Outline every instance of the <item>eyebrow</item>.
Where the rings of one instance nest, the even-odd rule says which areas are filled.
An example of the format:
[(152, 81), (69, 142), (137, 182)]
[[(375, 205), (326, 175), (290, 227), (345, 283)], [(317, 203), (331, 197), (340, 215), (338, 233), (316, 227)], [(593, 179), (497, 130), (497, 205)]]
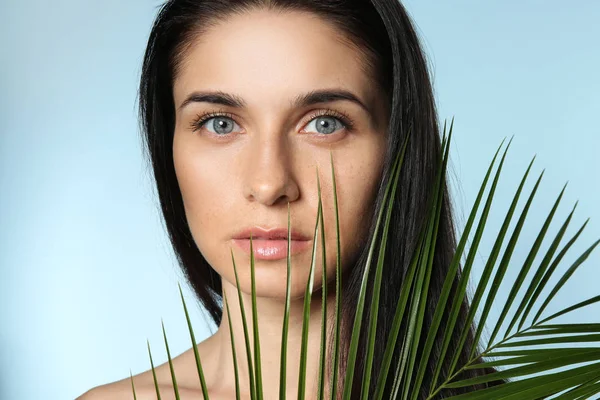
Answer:
[[(315, 90), (299, 95), (289, 103), (293, 107), (306, 107), (314, 104), (331, 102), (343, 100), (352, 102), (358, 105), (366, 111), (369, 115), (374, 116), (371, 111), (360, 98), (348, 90), (340, 89), (324, 89), (320, 90)], [(219, 104), (235, 108), (245, 108), (247, 104), (244, 99), (239, 96), (219, 91), (197, 91), (190, 94), (177, 109), (180, 110), (192, 103), (198, 103), (203, 102), (215, 104)]]

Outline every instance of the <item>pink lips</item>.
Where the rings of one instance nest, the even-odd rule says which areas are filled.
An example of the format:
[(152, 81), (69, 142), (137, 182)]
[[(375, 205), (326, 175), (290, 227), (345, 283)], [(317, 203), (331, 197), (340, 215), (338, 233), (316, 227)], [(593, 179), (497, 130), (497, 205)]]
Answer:
[[(234, 243), (246, 253), (250, 255), (250, 235), (252, 235), (252, 245), (255, 259), (268, 260), (279, 260), (287, 257), (287, 228), (280, 228), (266, 229), (259, 227), (247, 228), (239, 232), (233, 239)], [(291, 247), (291, 255), (307, 250), (310, 246), (311, 241), (309, 237), (298, 232), (292, 230), (290, 243)]]
[[(279, 240), (269, 239), (252, 239), (252, 245), (255, 259), (270, 260), (278, 260), (287, 257), (287, 240), (277, 239)], [(291, 255), (293, 255), (303, 251), (309, 248), (311, 242), (304, 240), (291, 240)], [(250, 239), (234, 239), (234, 243), (248, 254), (250, 254)]]

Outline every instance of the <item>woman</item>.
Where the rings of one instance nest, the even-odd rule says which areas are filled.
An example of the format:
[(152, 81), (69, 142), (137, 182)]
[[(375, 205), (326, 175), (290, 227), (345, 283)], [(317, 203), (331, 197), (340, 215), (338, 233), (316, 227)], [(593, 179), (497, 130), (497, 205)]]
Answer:
[[(297, 397), (303, 298), (310, 267), (313, 232), (317, 214), (317, 168), (321, 183), (326, 240), (329, 332), (332, 339), (335, 304), (336, 234), (330, 159), (333, 155), (339, 208), (343, 294), (342, 344), (337, 395), (341, 394), (352, 325), (367, 253), (393, 160), (412, 125), (412, 132), (399, 183), (388, 242), (381, 295), (374, 366), (380, 365), (402, 280), (427, 211), (426, 206), (441, 149), (434, 99), (424, 56), (412, 23), (399, 1), (311, 0), (172, 0), (163, 5), (153, 27), (146, 51), (140, 85), (140, 113), (166, 226), (179, 261), (191, 285), (219, 329), (197, 346), (211, 399), (235, 399), (234, 373), (229, 328), (222, 302), (223, 293), (229, 301), (243, 399), (250, 398), (249, 376), (232, 256), (235, 260), (246, 313), (251, 310), (249, 236), (253, 237), (264, 399), (279, 398), (279, 367), (282, 325), (286, 288), (286, 244), (288, 205), (292, 219), (292, 281), (285, 398)], [(456, 244), (449, 197), (445, 194), (428, 305), (431, 316)], [(307, 398), (316, 398), (320, 341), (322, 262), (315, 265), (307, 364)], [(181, 398), (203, 398), (192, 348), (173, 360)], [(129, 377), (94, 389), (81, 398), (132, 398)], [(353, 387), (353, 397), (360, 395), (367, 324), (363, 322)], [(151, 370), (134, 376), (138, 398), (156, 398)], [(169, 366), (167, 362), (156, 369), (162, 398), (174, 398)], [(429, 392), (431, 376), (426, 376), (422, 388), (423, 399)], [(331, 379), (333, 352), (329, 341), (327, 360)], [(439, 357), (434, 347), (429, 372)], [(461, 307), (462, 320), (469, 309), (466, 303)], [(439, 393), (443, 396), (464, 391), (458, 390)], [(371, 396), (377, 379), (371, 379)], [(423, 330), (427, 330), (431, 320), (425, 320)], [(393, 380), (387, 379), (388, 394)]]

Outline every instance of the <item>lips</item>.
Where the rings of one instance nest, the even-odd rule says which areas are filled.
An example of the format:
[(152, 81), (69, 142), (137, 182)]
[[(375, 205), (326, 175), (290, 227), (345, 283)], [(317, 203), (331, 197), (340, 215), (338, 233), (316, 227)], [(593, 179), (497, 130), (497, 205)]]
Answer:
[[(287, 228), (281, 228), (277, 227), (268, 229), (256, 226), (252, 227), (246, 228), (238, 232), (233, 238), (236, 239), (249, 239), (252, 234), (252, 239), (277, 240), (287, 240), (288, 232)], [(311, 240), (311, 238), (296, 230), (292, 230), (290, 239), (302, 241)]]
[[(250, 235), (252, 235), (252, 247), (255, 259), (268, 260), (278, 260), (287, 257), (288, 244), (287, 241), (287, 228), (278, 228), (266, 229), (259, 227), (251, 227), (240, 231), (233, 239), (234, 243), (247, 254), (250, 255)], [(307, 250), (310, 246), (311, 240), (305, 235), (296, 231), (292, 231), (290, 238), (291, 256)]]

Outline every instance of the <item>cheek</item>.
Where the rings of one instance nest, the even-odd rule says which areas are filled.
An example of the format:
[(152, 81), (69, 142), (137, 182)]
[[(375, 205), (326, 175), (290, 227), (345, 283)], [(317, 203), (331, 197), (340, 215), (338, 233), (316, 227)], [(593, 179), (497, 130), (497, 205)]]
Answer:
[(224, 167), (214, 168), (216, 164), (209, 154), (204, 154), (191, 146), (175, 141), (174, 146), (174, 164), (178, 183), (182, 197), (187, 221), (194, 240), (199, 250), (211, 265), (220, 265), (216, 258), (222, 258), (223, 254), (214, 254), (217, 242), (228, 233), (222, 231), (222, 227), (227, 225), (223, 223), (223, 210), (230, 208), (232, 197), (233, 188), (225, 183), (232, 179), (224, 179), (231, 174)]
[[(358, 156), (353, 158), (345, 158), (356, 161), (336, 163), (336, 184), (340, 230), (341, 260), (344, 269), (352, 265), (355, 261), (363, 247), (369, 244), (368, 237), (372, 216), (375, 210), (375, 202), (383, 168), (382, 157), (367, 157), (362, 159)], [(333, 188), (328, 188), (331, 194), (327, 194), (328, 207), (325, 211), (325, 227), (326, 231), (328, 280), (330, 276), (335, 279), (337, 247), (335, 213), (333, 193)]]

